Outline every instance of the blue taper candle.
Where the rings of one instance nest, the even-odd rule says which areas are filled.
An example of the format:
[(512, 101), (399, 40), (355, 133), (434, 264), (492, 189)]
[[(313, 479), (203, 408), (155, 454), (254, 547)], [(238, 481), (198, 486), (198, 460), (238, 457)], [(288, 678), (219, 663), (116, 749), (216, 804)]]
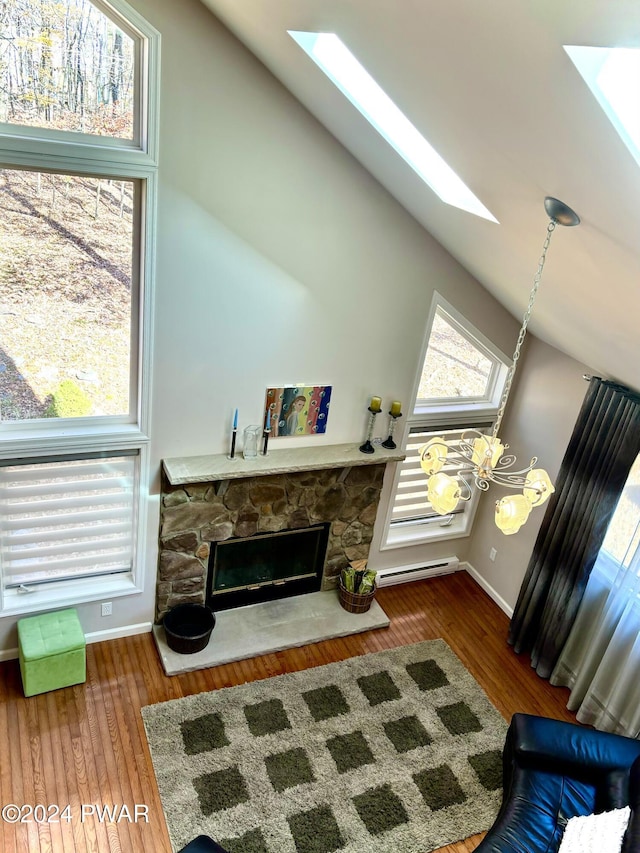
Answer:
[(231, 444), (229, 458), (232, 459), (235, 457), (235, 449), (237, 433), (238, 415), (238, 410), (236, 407), (234, 415), (232, 432), (231, 439)]

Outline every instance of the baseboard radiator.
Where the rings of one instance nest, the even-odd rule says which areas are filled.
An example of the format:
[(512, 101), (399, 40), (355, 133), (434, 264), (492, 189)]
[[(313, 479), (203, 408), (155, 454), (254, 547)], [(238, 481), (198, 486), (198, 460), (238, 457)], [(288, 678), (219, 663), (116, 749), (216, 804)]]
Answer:
[(382, 587), (415, 581), (457, 571), (460, 566), (458, 558), (454, 556), (426, 563), (382, 569), (377, 572), (377, 586)]

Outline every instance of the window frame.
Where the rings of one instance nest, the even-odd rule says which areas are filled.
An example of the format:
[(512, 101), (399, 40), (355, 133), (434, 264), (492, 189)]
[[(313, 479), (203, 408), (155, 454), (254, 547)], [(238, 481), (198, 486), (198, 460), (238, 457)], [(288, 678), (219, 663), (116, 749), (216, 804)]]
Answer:
[(43, 142), (57, 146), (72, 146), (78, 153), (93, 149), (98, 156), (101, 149), (106, 150), (116, 160), (124, 153), (124, 162), (129, 162), (131, 155), (136, 152), (154, 164), (157, 159), (158, 138), (157, 127), (157, 117), (159, 101), (159, 89), (158, 84), (160, 35), (135, 9), (122, 0), (90, 0), (91, 5), (107, 17), (134, 42), (134, 118), (132, 139), (128, 139), (71, 131), (49, 129), (45, 126), (21, 125), (16, 123), (0, 122), (0, 149), (8, 148), (18, 154), (24, 144)]
[(126, 575), (100, 576), (87, 580), (67, 580), (43, 585), (28, 595), (5, 589), (0, 566), (0, 616), (23, 613), (63, 604), (68, 605), (97, 600), (107, 595), (114, 597), (143, 592), (149, 494), (149, 442), (153, 340), (153, 284), (155, 277), (158, 141), (159, 137), (160, 33), (123, 0), (90, 0), (96, 7), (118, 21), (124, 32), (134, 32), (141, 41), (137, 50), (140, 91), (138, 142), (134, 145), (103, 137), (8, 124), (0, 125), (0, 167), (135, 181), (139, 203), (134, 218), (132, 265), (132, 297), (137, 290), (137, 300), (132, 298), (131, 373), (130, 400), (135, 393), (135, 403), (126, 417), (107, 416), (0, 422), (0, 459), (5, 460), (89, 453), (93, 451), (135, 451), (138, 455), (137, 505), (132, 572)]
[[(412, 432), (419, 429), (429, 432), (441, 430), (469, 430), (480, 427), (489, 432), (495, 421), (509, 369), (512, 360), (485, 336), (438, 292), (434, 291), (423, 343), (413, 386), (412, 397), (413, 404), (405, 423), (401, 446), (405, 451)], [(444, 315), (446, 321), (486, 356), (493, 364), (485, 396), (479, 397), (418, 399), (418, 393), (428, 347), (436, 314)], [(406, 460), (396, 464), (385, 520), (380, 551), (469, 536), (479, 500), (479, 490), (472, 488), (472, 497), (449, 523), (446, 515), (439, 524), (437, 519), (393, 520), (394, 507), (401, 475), (412, 463)]]
[[(495, 418), (499, 407), (502, 391), (511, 362), (510, 358), (501, 351), (438, 293), (434, 292), (426, 333), (418, 368), (418, 373), (413, 393), (414, 405), (412, 411), (414, 416), (428, 416), (446, 413), (450, 416), (457, 412), (466, 414), (476, 412), (483, 417), (490, 411)], [(492, 365), (485, 395), (447, 398), (418, 398), (418, 393), (434, 320), (439, 314), (450, 326), (470, 343), (485, 357), (490, 361)]]
[[(120, 415), (103, 415), (69, 418), (14, 420), (0, 421), (0, 439), (3, 449), (9, 447), (12, 435), (18, 437), (27, 433), (35, 437), (40, 435), (57, 434), (62, 426), (66, 432), (75, 435), (82, 431), (93, 432), (98, 425), (103, 430), (134, 428), (146, 435), (147, 425), (143, 424), (139, 402), (140, 394), (140, 365), (141, 361), (140, 346), (143, 333), (141, 312), (144, 290), (140, 250), (146, 243), (147, 238), (142, 229), (142, 213), (146, 205), (146, 180), (137, 178), (125, 178), (120, 174), (109, 174), (113, 180), (126, 180), (134, 185), (134, 207), (132, 220), (130, 339), (129, 366), (129, 390), (128, 413)], [(71, 177), (106, 178), (105, 172), (99, 175), (77, 171), (72, 174), (65, 170), (40, 169), (41, 174), (65, 174)], [(0, 169), (11, 168), (0, 162)], [(36, 171), (28, 168), (19, 171)]]

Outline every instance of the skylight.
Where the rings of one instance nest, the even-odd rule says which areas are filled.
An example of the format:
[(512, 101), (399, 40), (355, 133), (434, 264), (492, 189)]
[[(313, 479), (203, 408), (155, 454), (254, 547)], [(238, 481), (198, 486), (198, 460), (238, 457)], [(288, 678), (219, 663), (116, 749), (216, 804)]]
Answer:
[(640, 165), (640, 48), (619, 48), (572, 46), (565, 46), (565, 50), (620, 136), (631, 152)]
[(401, 111), (335, 34), (287, 31), (298, 44), (382, 136), (444, 202), (494, 222), (498, 221), (464, 183)]

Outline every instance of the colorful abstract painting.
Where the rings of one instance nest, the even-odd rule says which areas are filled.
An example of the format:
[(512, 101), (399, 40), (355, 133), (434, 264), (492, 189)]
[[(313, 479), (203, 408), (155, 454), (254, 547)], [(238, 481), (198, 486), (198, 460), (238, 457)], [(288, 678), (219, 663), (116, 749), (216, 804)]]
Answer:
[(325, 433), (326, 429), (332, 386), (308, 386), (296, 385), (276, 388), (267, 388), (265, 407), (265, 412), (269, 410), (271, 418), (271, 437), (285, 437), (320, 434)]

